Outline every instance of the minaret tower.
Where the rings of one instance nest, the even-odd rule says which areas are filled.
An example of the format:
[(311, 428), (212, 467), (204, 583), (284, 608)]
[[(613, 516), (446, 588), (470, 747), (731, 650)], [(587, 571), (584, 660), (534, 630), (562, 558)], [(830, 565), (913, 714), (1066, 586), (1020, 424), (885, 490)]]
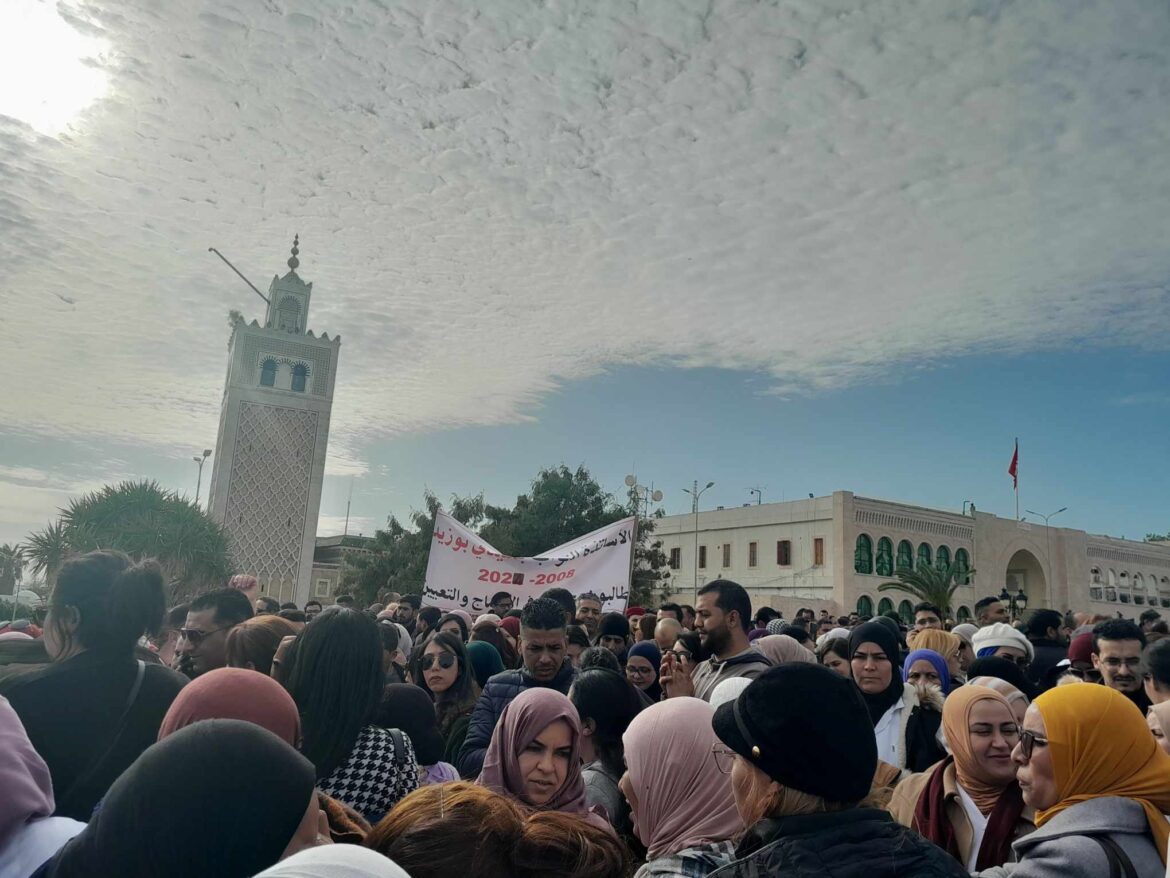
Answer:
[(312, 285), (298, 277), (299, 235), (294, 240), (286, 274), (271, 281), (264, 324), (239, 322), (234, 326), (229, 343), (228, 369), (210, 487), (209, 514), (224, 525), (231, 537), (233, 558), (238, 571), (258, 576), (263, 594), (302, 606), (308, 599), (340, 341), (307, 330)]

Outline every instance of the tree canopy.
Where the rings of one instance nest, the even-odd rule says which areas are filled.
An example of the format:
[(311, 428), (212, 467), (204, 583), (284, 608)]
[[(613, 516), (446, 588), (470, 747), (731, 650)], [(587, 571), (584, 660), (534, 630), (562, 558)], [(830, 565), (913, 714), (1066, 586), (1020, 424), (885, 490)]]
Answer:
[(931, 603), (942, 609), (944, 613), (950, 613), (953, 595), (959, 584), (959, 578), (974, 575), (974, 569), (962, 570), (953, 562), (941, 567), (929, 564), (921, 564), (917, 568), (901, 567), (894, 571), (898, 581), (881, 583), (878, 587), (878, 592), (895, 590), (907, 593), (922, 601)]

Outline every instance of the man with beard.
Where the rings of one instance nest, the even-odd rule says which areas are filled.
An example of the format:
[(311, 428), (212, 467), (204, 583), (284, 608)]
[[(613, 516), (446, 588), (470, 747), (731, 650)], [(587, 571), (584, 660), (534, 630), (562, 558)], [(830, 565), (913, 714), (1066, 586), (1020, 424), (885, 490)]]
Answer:
[(752, 647), (747, 635), (752, 621), (750, 600), (746, 591), (740, 584), (727, 580), (715, 580), (698, 591), (696, 614), (696, 628), (705, 651), (711, 658), (695, 666), (681, 665), (673, 652), (667, 652), (660, 680), (669, 697), (692, 696), (707, 701), (718, 683), (728, 678), (739, 677), (754, 679), (771, 666), (771, 662), (760, 652)]
[(1145, 636), (1137, 625), (1130, 620), (1117, 619), (1099, 623), (1093, 630), (1093, 651), (1091, 657), (1093, 665), (1101, 673), (1102, 683), (1120, 692), (1132, 700), (1144, 716), (1151, 703), (1144, 689), (1141, 671), (1142, 651), (1146, 644)]

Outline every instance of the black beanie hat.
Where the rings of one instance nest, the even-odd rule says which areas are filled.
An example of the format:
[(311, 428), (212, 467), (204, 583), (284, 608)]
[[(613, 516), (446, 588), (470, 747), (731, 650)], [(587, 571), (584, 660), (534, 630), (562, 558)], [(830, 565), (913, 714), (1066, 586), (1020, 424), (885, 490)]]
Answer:
[(752, 682), (736, 700), (719, 706), (712, 720), (715, 733), (726, 745), (780, 784), (837, 803), (857, 803), (869, 794), (877, 764), (876, 742), (868, 711), (853, 682), (818, 664), (790, 661), (769, 669)]
[(618, 636), (624, 639), (628, 639), (630, 632), (629, 622), (622, 613), (612, 612), (604, 615), (600, 621), (598, 631), (598, 638), (605, 636)]

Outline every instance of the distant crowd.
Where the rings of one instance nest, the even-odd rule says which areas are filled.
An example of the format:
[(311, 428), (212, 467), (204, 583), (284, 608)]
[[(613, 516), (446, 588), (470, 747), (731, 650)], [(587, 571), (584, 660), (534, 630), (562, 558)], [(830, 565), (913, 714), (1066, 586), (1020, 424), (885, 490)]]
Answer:
[(44, 617), (0, 624), (0, 878), (336, 876), (644, 878), (946, 878), (1163, 878), (1170, 839), (1170, 635), (1156, 608), (1132, 620), (1035, 608), (1016, 621), (996, 596), (977, 601), (974, 621), (955, 625), (944, 608), (920, 602), (910, 621), (800, 609), (790, 621), (769, 606), (753, 609), (747, 589), (723, 579), (699, 587), (694, 603), (606, 612), (598, 596), (554, 588), (520, 606), (503, 590), (479, 616), (422, 605), (418, 595), (388, 592), (364, 609), (350, 595), (297, 607), (261, 594), (257, 578), (243, 574), (181, 606), (168, 608), (161, 568), (109, 550), (71, 558), (59, 569)]

